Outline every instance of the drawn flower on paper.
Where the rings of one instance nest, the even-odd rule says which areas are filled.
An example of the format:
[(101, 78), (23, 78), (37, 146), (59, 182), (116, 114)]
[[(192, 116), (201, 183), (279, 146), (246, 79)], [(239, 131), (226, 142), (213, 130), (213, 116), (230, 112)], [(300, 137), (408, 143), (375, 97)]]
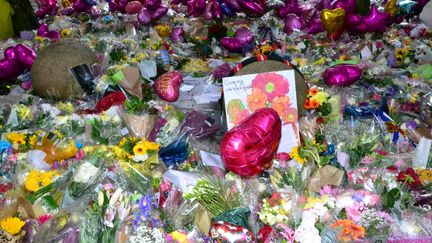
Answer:
[(266, 107), (268, 100), (268, 96), (261, 90), (257, 88), (252, 88), (252, 92), (251, 94), (247, 96), (247, 102), (250, 110), (253, 112), (261, 108), (262, 108)]
[(267, 95), (269, 101), (273, 100), (276, 97), (280, 97), (284, 96), (288, 93), (289, 89), (289, 83), (287, 79), (281, 75), (274, 73), (265, 73), (261, 74), (258, 74), (252, 81), (252, 87), (258, 89), (259, 89)]
[(293, 108), (294, 107), (289, 107), (284, 113), (282, 117), (283, 122), (285, 123), (296, 124), (298, 120), (298, 114), (297, 109)]
[(285, 96), (281, 97), (277, 97), (272, 100), (270, 107), (273, 109), (282, 117), (283, 115), (288, 109), (291, 105), (291, 101), (289, 97), (288, 96)]
[(239, 124), (242, 121), (248, 116), (250, 115), (250, 113), (246, 108), (240, 99), (235, 99), (233, 100), (232, 100), (228, 103), (227, 112), (230, 118), (231, 123), (232, 123), (235, 125)]

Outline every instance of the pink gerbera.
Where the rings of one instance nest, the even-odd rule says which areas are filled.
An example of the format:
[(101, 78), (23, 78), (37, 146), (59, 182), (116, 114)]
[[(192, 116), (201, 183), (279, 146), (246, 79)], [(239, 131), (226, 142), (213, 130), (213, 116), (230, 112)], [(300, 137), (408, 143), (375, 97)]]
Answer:
[(38, 220), (39, 225), (42, 225), (51, 219), (53, 217), (49, 214), (43, 214), (45, 215), (40, 215), (42, 216), (38, 217), (37, 222)]
[(255, 88), (259, 89), (265, 93), (270, 101), (274, 99), (276, 97), (280, 97), (284, 96), (288, 93), (289, 89), (289, 85), (288, 80), (281, 75), (274, 73), (261, 73), (263, 74), (258, 74), (252, 81), (252, 87)]

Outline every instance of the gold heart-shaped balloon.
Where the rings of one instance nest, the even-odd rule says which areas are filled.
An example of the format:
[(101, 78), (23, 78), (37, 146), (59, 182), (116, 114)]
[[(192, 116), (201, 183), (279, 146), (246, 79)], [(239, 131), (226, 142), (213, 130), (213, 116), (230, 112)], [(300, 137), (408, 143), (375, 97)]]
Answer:
[(389, 0), (385, 5), (384, 11), (388, 13), (393, 17), (395, 16), (398, 10), (397, 5), (397, 0)]
[(337, 8), (332, 10), (328, 9), (324, 9), (321, 13), (321, 21), (328, 33), (332, 34), (338, 32), (342, 27), (344, 23), (345, 17), (345, 10), (342, 8)]

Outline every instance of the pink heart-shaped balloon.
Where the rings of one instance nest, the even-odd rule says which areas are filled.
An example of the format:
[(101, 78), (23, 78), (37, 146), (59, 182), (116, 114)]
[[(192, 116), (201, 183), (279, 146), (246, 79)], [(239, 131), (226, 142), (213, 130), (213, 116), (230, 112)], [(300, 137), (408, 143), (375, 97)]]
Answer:
[(125, 8), (126, 13), (131, 14), (135, 14), (139, 13), (139, 12), (143, 7), (142, 3), (138, 1), (131, 1), (130, 3), (129, 1)]
[(244, 120), (237, 126), (230, 130), (223, 138), (220, 146), (222, 159), (226, 168), (238, 175), (248, 177), (256, 175), (269, 168), (272, 164), (272, 160), (276, 153), (281, 139), (281, 128), (282, 124), (279, 115), (272, 109), (268, 108), (264, 108), (256, 111)]
[(348, 86), (354, 83), (361, 78), (362, 74), (362, 70), (357, 66), (356, 65), (352, 65), (342, 64), (343, 65), (339, 65), (332, 67), (328, 68), (323, 74), (323, 77), (324, 81), (327, 85), (344, 86)]
[(180, 92), (180, 86), (183, 80), (183, 77), (180, 71), (172, 71), (167, 73), (166, 73), (157, 78), (153, 86), (153, 87), (155, 91), (161, 99), (162, 99), (169, 102), (174, 102), (179, 98)]
[(22, 66), (28, 70), (30, 70), (34, 61), (36, 57), (36, 54), (33, 49), (30, 48), (25, 45), (21, 44), (19, 44), (15, 46), (15, 51), (17, 56), (17, 60), (21, 63)]

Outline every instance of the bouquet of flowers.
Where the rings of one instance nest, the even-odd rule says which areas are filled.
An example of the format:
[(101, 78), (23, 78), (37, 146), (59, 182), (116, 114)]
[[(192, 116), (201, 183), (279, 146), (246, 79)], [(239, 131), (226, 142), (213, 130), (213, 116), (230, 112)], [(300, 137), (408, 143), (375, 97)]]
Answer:
[(134, 97), (124, 103), (126, 109), (122, 113), (122, 118), (132, 136), (140, 138), (145, 138), (147, 139), (154, 127), (158, 118), (156, 109), (150, 106), (148, 100), (142, 100), (136, 97)]
[(139, 191), (145, 194), (145, 189), (149, 187), (150, 179), (152, 178), (159, 179), (165, 169), (163, 163), (160, 163), (158, 153), (160, 145), (149, 141), (145, 139), (139, 139), (132, 137), (127, 138), (123, 138), (118, 145), (112, 147), (114, 154), (118, 160), (118, 162), (126, 177), (134, 188)]

